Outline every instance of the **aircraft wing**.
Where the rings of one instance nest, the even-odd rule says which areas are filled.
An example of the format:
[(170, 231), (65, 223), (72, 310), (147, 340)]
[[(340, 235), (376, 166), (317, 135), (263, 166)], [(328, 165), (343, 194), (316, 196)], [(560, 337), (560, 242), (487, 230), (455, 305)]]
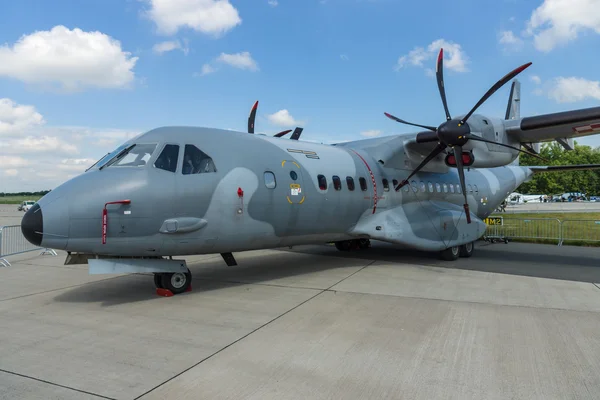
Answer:
[(582, 109), (564, 112), (528, 117), (513, 121), (517, 124), (512, 126), (511, 121), (507, 121), (507, 134), (522, 143), (533, 143), (564, 139), (575, 138), (598, 134), (600, 133), (600, 107), (593, 107), (595, 108)]
[(528, 168), (534, 173), (551, 172), (568, 171), (585, 170), (589, 170), (600, 169), (600, 164), (586, 164), (582, 165), (576, 165), (554, 166), (528, 166)]

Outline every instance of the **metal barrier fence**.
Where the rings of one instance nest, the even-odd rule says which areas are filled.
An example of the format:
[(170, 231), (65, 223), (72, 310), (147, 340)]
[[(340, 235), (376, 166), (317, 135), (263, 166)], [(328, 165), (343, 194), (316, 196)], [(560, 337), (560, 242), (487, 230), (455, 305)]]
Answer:
[(525, 219), (500, 217), (492, 217), (485, 220), (487, 227), (483, 239), (486, 240), (523, 239), (556, 241), (557, 245), (562, 245), (566, 242), (575, 242), (600, 243), (600, 221), (592, 220), (564, 220), (544, 218), (529, 218)]
[(0, 266), (7, 267), (12, 266), (5, 257), (21, 254), (34, 251), (41, 250), (40, 255), (47, 254), (57, 255), (57, 253), (52, 249), (34, 246), (26, 240), (22, 234), (20, 225), (12, 225), (8, 226), (0, 226)]

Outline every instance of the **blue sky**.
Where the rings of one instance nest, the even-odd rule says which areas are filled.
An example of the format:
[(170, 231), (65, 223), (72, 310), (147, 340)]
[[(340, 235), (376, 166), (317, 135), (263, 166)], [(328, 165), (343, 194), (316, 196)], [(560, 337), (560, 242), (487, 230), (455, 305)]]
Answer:
[[(600, 47), (600, 0), (459, 0), (455, 1), (427, 0), (416, 2), (393, 0), (102, 0), (22, 0), (4, 3), (0, 23), (0, 191), (49, 189), (78, 173), (121, 142), (135, 134), (163, 125), (193, 125), (245, 130), (249, 110), (255, 100), (260, 101), (256, 124), (257, 132), (273, 133), (299, 125), (305, 128), (302, 139), (331, 142), (407, 132), (413, 129), (384, 118), (383, 111), (417, 123), (437, 125), (445, 118), (432, 70), (440, 44), (445, 47), (445, 80), (450, 113), (466, 113), (494, 82), (517, 66), (532, 60), (533, 65), (518, 77), (522, 83), (522, 116), (596, 106), (600, 101), (600, 76), (595, 49)], [(509, 90), (508, 84), (477, 111), (502, 118)], [(582, 139), (580, 143), (600, 145), (599, 139)]]

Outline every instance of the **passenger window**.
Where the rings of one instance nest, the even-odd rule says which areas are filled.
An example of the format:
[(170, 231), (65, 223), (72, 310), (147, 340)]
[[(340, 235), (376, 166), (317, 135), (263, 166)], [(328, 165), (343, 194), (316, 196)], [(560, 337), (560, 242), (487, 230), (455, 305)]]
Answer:
[(348, 176), (349, 177), (346, 177), (347, 186), (349, 191), (354, 191), (355, 187), (354, 181), (352, 177)]
[(399, 182), (395, 179), (392, 180), (394, 181), (392, 181), (394, 189), (398, 186)]
[(182, 169), (182, 174), (197, 174), (204, 173), (217, 172), (212, 158), (202, 151), (193, 145), (186, 144), (185, 148), (184, 159)]
[(412, 180), (414, 181), (411, 181), (411, 185), (413, 192), (417, 193), (418, 189), (416, 181)]
[(318, 175), (318, 180), (319, 188), (322, 190), (327, 190), (327, 183), (326, 179), (324, 175)]
[(383, 179), (382, 181), (383, 183), (384, 191), (389, 191), (389, 184), (387, 179)]
[(478, 189), (477, 185), (473, 185), (473, 186), (475, 193), (478, 193)]
[(172, 172), (175, 172), (177, 168), (178, 155), (179, 151), (179, 145), (167, 144), (163, 149), (161, 153), (153, 165), (157, 168)]
[(444, 193), (447, 193), (448, 191), (448, 187), (446, 183), (443, 183), (443, 189)]
[(264, 174), (264, 178), (265, 186), (270, 189), (272, 189), (276, 187), (276, 181), (275, 176), (272, 172), (268, 171), (267, 170)]
[(333, 176), (332, 178), (334, 186), (334, 189), (338, 191), (342, 189), (341, 181), (339, 177), (337, 176)]
[(469, 185), (471, 184), (467, 185), (467, 189), (469, 193), (472, 193), (473, 191), (471, 185)]
[(440, 193), (441, 191), (441, 187), (439, 183), (437, 183), (435, 184), (437, 193)]
[(403, 188), (403, 189), (405, 192), (409, 192), (410, 188), (408, 184), (406, 184)]
[(451, 193), (454, 193), (455, 189), (454, 191), (454, 186), (453, 184), (449, 184), (449, 188)]
[(359, 180), (360, 186), (362, 191), (367, 191), (367, 183), (365, 178), (364, 177), (360, 177)]
[(292, 180), (296, 181), (298, 177), (296, 172), (294, 171), (290, 171), (290, 176)]
[(420, 188), (421, 192), (424, 192), (422, 193), (426, 192), (426, 184), (424, 182), (420, 182)]
[(461, 190), (462, 190), (460, 184), (457, 184), (456, 187), (456, 192), (460, 194), (462, 193)]
[(430, 182), (428, 182), (428, 184), (429, 192), (433, 193), (433, 184)]

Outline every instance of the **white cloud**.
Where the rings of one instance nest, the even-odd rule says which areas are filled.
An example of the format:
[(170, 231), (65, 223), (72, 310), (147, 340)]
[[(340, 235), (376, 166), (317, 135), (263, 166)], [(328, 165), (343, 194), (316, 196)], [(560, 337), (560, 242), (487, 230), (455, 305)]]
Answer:
[(558, 77), (550, 82), (549, 87), (546, 91), (547, 96), (551, 99), (559, 103), (569, 103), (581, 101), (588, 99), (593, 99), (600, 100), (600, 81), (593, 81), (582, 78), (574, 77)]
[(209, 64), (204, 64), (202, 67), (200, 75), (201, 76), (207, 75), (213, 73), (217, 71), (217, 68), (216, 68)]
[(406, 55), (400, 56), (394, 69), (399, 70), (408, 65), (413, 66), (424, 67), (424, 61), (434, 60), (439, 52), (440, 48), (444, 48), (444, 69), (448, 69), (460, 72), (467, 72), (468, 70), (467, 65), (469, 61), (468, 57), (462, 49), (461, 45), (455, 43), (444, 39), (438, 39), (429, 44), (426, 49), (422, 47), (416, 47)]
[(268, 4), (273, 7), (276, 7), (278, 5), (278, 1), (276, 0), (268, 0)]
[(30, 165), (30, 162), (24, 158), (19, 156), (6, 156), (2, 155), (1, 157), (0, 155), (0, 168), (7, 168), (5, 167), (13, 168), (22, 167)]
[(542, 4), (536, 9), (532, 13), (531, 17), (527, 23), (526, 34), (534, 36), (534, 44), (537, 49), (544, 52), (548, 52), (560, 45), (562, 45), (576, 39), (580, 33), (587, 31), (592, 31), (600, 34), (600, 0), (544, 0)]
[(243, 69), (247, 69), (253, 71), (258, 71), (259, 69), (256, 61), (252, 59), (251, 55), (248, 51), (232, 54), (221, 53), (216, 61), (224, 63), (237, 68)]
[[(113, 129), (95, 129), (87, 127), (66, 127), (48, 126), (38, 122), (43, 121), (43, 116), (36, 112), (34, 106), (28, 106), (15, 113), (14, 109), (18, 107), (11, 99), (3, 99), (0, 104), (5, 106), (0, 108), (0, 120), (5, 126), (9, 125), (9, 116), (20, 123), (11, 123), (10, 134), (4, 135), (0, 141), (0, 173), (3, 192), (16, 192), (26, 190), (34, 190), (51, 189), (83, 171), (101, 157), (121, 143), (138, 135), (140, 131)], [(13, 118), (16, 113), (19, 118)]]
[(104, 88), (119, 88), (128, 87), (134, 79), (133, 69), (138, 59), (129, 53), (122, 50), (120, 42), (103, 33), (97, 31), (85, 32), (78, 28), (72, 30), (60, 25), (48, 31), (37, 31), (31, 34), (22, 36), (12, 47), (5, 45), (0, 48), (0, 75), (20, 80), (30, 84), (58, 84), (68, 91), (80, 90), (87, 87)]
[(498, 37), (499, 39), (499, 43), (504, 45), (505, 50), (517, 50), (521, 49), (524, 43), (522, 39), (518, 37), (511, 31), (504, 31), (499, 33)]
[(241, 24), (241, 19), (236, 8), (232, 6), (228, 0), (147, 0), (150, 4), (151, 8), (146, 12), (147, 16), (155, 22), (160, 34), (171, 35), (175, 34), (180, 29), (185, 27), (193, 29), (193, 30), (218, 37), (224, 34), (239, 24)]
[(539, 76), (535, 75), (534, 75), (530, 77), (531, 81), (538, 85), (541, 84), (541, 78)]
[(184, 46), (178, 39), (173, 41), (166, 41), (158, 43), (153, 46), (153, 51), (157, 54), (161, 54), (175, 50), (181, 50), (186, 56), (189, 52), (189, 49), (187, 45), (187, 41), (184, 41)]
[(18, 153), (22, 154), (27, 153), (50, 152), (54, 152), (58, 154), (77, 154), (79, 151), (77, 147), (57, 137), (45, 136), (29, 136), (21, 138), (11, 139), (0, 142), (0, 149), (4, 153)]
[(35, 107), (28, 105), (20, 105), (7, 98), (2, 98), (0, 101), (0, 136), (6, 136), (10, 134), (19, 133), (28, 128), (36, 126), (43, 125), (45, 122), (41, 114), (36, 111)]
[(268, 115), (268, 120), (272, 123), (276, 125), (284, 126), (301, 125), (301, 121), (298, 121), (294, 119), (287, 109), (283, 109), (278, 111), (273, 114)]
[(369, 137), (373, 137), (380, 136), (382, 132), (379, 130), (367, 130), (359, 133), (363, 136)]

